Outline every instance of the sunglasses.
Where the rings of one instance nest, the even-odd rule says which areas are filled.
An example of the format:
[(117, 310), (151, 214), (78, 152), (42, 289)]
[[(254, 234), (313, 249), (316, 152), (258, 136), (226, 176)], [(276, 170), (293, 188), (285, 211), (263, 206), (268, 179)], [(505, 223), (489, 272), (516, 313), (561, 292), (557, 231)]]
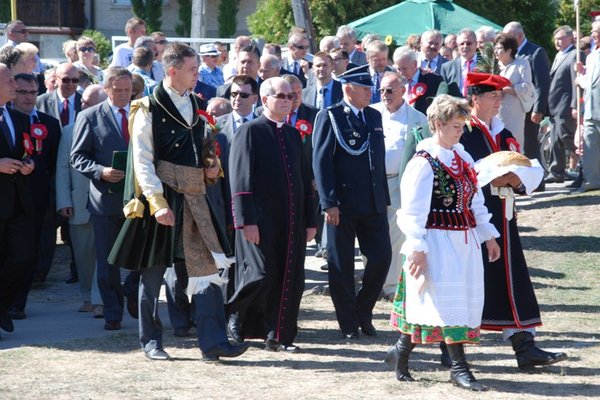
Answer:
[(392, 94), (397, 90), (390, 88), (381, 88), (380, 87), (379, 92), (381, 95), (388, 94), (388, 95)]
[(36, 96), (38, 95), (38, 91), (36, 90), (26, 91), (28, 90), (16, 90), (17, 95), (18, 94), (25, 95), (29, 95)]
[(78, 49), (80, 50), (78, 51), (85, 52), (94, 52), (97, 50), (93, 47), (82, 47)]
[(242, 99), (246, 99), (250, 97), (251, 95), (251, 93), (239, 92), (231, 92), (231, 97), (233, 98), (238, 96), (242, 98)]
[(208, 55), (208, 57), (213, 58), (217, 58), (220, 56), (216, 55)]
[(155, 44), (164, 45), (168, 43), (169, 42), (165, 39), (161, 39), (163, 40), (159, 40), (155, 41)]
[(24, 34), (28, 33), (28, 30), (27, 29), (23, 29), (21, 30), (15, 30), (11, 32), (13, 33), (17, 33)]
[(297, 49), (301, 50), (305, 50), (309, 48), (309, 46), (305, 46), (299, 45), (294, 44), (293, 47), (295, 47)]
[(278, 94), (273, 94), (269, 96), (282, 100), (286, 100), (292, 101), (296, 99), (296, 94), (294, 93), (276, 93)]
[(470, 46), (474, 44), (474, 42), (468, 41), (466, 42), (458, 43), (459, 46)]
[(80, 80), (79, 78), (74, 78), (62, 77), (64, 78), (59, 77), (62, 83), (67, 84), (74, 83), (72, 84), (77, 84), (81, 81)]

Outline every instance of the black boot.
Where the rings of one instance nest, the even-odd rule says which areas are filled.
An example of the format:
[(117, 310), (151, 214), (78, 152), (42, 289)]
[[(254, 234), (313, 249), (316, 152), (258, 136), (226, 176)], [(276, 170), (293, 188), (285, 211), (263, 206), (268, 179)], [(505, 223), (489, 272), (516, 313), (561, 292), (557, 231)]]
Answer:
[(562, 352), (555, 353), (547, 352), (536, 347), (533, 334), (529, 332), (523, 331), (514, 334), (510, 338), (513, 349), (515, 352), (519, 369), (523, 371), (531, 371), (536, 366), (549, 365), (566, 359), (567, 355)]
[(440, 361), (442, 366), (449, 368), (451, 368), (452, 364), (452, 361), (448, 352), (448, 350), (445, 342), (441, 341), (439, 346), (441, 351)]
[(463, 344), (448, 344), (447, 346), (448, 352), (452, 362), (451, 369), (450, 379), (456, 386), (474, 391), (485, 391), (488, 389), (477, 381), (471, 372), (465, 356)]
[(238, 313), (232, 313), (229, 317), (227, 327), (227, 331), (228, 335), (232, 340), (236, 344), (240, 344), (244, 342), (244, 337), (242, 331), (241, 322), (240, 324)]
[(414, 378), (409, 374), (408, 365), (409, 355), (416, 345), (411, 342), (411, 336), (406, 334), (401, 334), (397, 342), (388, 351), (384, 360), (391, 368), (395, 369), (397, 381), (414, 381)]

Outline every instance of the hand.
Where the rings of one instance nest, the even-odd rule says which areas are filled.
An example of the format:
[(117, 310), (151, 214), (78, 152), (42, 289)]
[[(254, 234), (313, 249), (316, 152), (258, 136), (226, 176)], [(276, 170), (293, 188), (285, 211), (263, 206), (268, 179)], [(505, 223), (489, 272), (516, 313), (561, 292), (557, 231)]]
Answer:
[(501, 251), (496, 239), (492, 238), (493, 239), (490, 239), (485, 242), (488, 253), (488, 259), (489, 263), (497, 261), (500, 257)]
[(583, 63), (581, 62), (576, 62), (574, 65), (574, 69), (577, 73), (581, 74), (585, 74), (585, 67)]
[(174, 226), (175, 223), (173, 211), (168, 208), (162, 208), (155, 213), (154, 216), (159, 224), (169, 226)]
[(0, 173), (9, 174), (7, 175), (12, 175), (20, 171), (23, 164), (21, 161), (15, 159), (9, 158), (0, 158)]
[(71, 207), (64, 207), (66, 208), (61, 208), (58, 212), (62, 217), (69, 218), (73, 215), (73, 208)]
[(205, 167), (204, 170), (205, 177), (209, 179), (217, 179), (219, 175), (220, 170), (218, 162), (216, 162), (210, 167)]
[(496, 187), (501, 187), (510, 186), (514, 188), (519, 187), (522, 183), (518, 175), (512, 172), (509, 172), (499, 177), (498, 177), (491, 181), (491, 184)]
[(101, 176), (101, 180), (102, 179), (111, 183), (116, 183), (120, 181), (124, 178), (124, 171), (119, 170), (111, 168), (112, 167), (105, 167), (102, 172)]
[(337, 226), (339, 223), (339, 208), (337, 207), (332, 207), (325, 210), (325, 222), (332, 225)]
[(424, 75), (426, 75), (430, 73), (435, 72), (431, 69), (426, 67), (422, 67), (424, 68), (421, 68), (421, 73)]
[(414, 251), (408, 258), (408, 268), (410, 275), (416, 278), (424, 272), (427, 266), (425, 253), (421, 251)]
[(258, 245), (260, 240), (259, 230), (257, 225), (245, 225), (243, 228), (243, 233), (244, 239), (248, 241), (253, 244)]
[(535, 124), (540, 124), (544, 117), (544, 115), (543, 113), (533, 112), (531, 114), (531, 121)]
[(306, 241), (307, 243), (313, 240), (315, 236), (317, 231), (316, 228), (307, 228), (306, 231)]
[(28, 175), (34, 171), (35, 167), (35, 163), (32, 159), (29, 159), (25, 160), (21, 163), (22, 165), (20, 169), (21, 174), (24, 175)]
[(507, 94), (516, 95), (516, 94), (515, 90), (513, 86), (507, 86), (502, 89), (502, 93), (505, 94)]
[(578, 116), (577, 109), (571, 109), (571, 113), (573, 118), (576, 120), (578, 119)]

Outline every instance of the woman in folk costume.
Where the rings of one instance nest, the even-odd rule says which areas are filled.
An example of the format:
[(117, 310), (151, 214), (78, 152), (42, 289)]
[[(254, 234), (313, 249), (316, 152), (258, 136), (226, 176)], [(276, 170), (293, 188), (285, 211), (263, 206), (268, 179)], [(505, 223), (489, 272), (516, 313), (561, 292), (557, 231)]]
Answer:
[(478, 344), (480, 336), (479, 330), (484, 300), (483, 265), (481, 243), (485, 243), (490, 259), (495, 260), (500, 257), (500, 249), (495, 239), (499, 234), (489, 221), (491, 216), (484, 205), (483, 196), (478, 185), (472, 158), (458, 142), (470, 109), (465, 100), (446, 95), (436, 96), (427, 113), (428, 123), (433, 135), (417, 144), (417, 153), (407, 166), (401, 182), (401, 208), (398, 213), (398, 224), (407, 237), (401, 251), (406, 258), (396, 295), (391, 320), (392, 325), (401, 333), (399, 341), (388, 351), (386, 362), (395, 368), (397, 380), (413, 381), (408, 369), (408, 358), (415, 345), (439, 342), (446, 342), (452, 361), (450, 379), (456, 386), (477, 391), (486, 390), (472, 374), (466, 361), (463, 347), (465, 343)]
[[(491, 221), (500, 233), (502, 253), (499, 259), (493, 262), (489, 261), (484, 252), (485, 301), (481, 328), (491, 330), (502, 331), (505, 340), (510, 339), (517, 358), (518, 367), (522, 370), (531, 370), (537, 365), (547, 365), (566, 359), (566, 354), (561, 352), (556, 353), (544, 351), (536, 347), (534, 340), (535, 327), (541, 325), (540, 312), (521, 245), (514, 208), (514, 191), (518, 194), (531, 193), (541, 181), (543, 172), (537, 160), (533, 160), (534, 167), (525, 167), (517, 168), (519, 163), (518, 156), (519, 149), (517, 141), (497, 116), (499, 108), (503, 101), (503, 88), (512, 85), (509, 80), (500, 76), (480, 73), (469, 73), (466, 80), (468, 87), (468, 99), (472, 107), (471, 118), (465, 127), (460, 142), (468, 153), (478, 162), (478, 170), (486, 205), (492, 214)], [(488, 186), (484, 175), (494, 174)], [(512, 165), (513, 168), (501, 170), (501, 165)], [(516, 156), (514, 161), (506, 160)], [(527, 163), (532, 163), (523, 157)]]

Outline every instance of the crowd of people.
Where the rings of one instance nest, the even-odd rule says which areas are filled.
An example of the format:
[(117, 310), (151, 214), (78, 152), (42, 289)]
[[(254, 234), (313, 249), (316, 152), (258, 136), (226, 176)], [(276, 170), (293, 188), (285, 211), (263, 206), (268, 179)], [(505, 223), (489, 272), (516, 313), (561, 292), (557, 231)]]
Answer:
[[(417, 344), (440, 343), (441, 363), (450, 368), (453, 384), (472, 390), (485, 390), (470, 371), (462, 345), (479, 343), (482, 329), (501, 331), (514, 349), (519, 369), (526, 370), (564, 360), (567, 356), (538, 349), (533, 337), (542, 320), (520, 241), (512, 197), (544, 189), (544, 183), (571, 181), (581, 191), (600, 190), (599, 139), (600, 118), (596, 109), (600, 21), (592, 25), (592, 40), (576, 40), (572, 28), (562, 25), (554, 33), (557, 56), (551, 65), (544, 49), (528, 40), (519, 22), (508, 23), (500, 33), (486, 27), (445, 35), (433, 30), (413, 35), (390, 55), (388, 47), (377, 35), (366, 35), (359, 44), (355, 30), (341, 25), (335, 35), (322, 38), (317, 52), (309, 55), (310, 41), (305, 29), (292, 27), (286, 44), (266, 43), (261, 50), (249, 36), (236, 36), (231, 49), (221, 42), (202, 44), (197, 51), (158, 32), (147, 35), (145, 21), (132, 17), (124, 27), (129, 40), (114, 49), (109, 67), (100, 69), (94, 41), (86, 36), (64, 44), (67, 62), (45, 71), (40, 65), (36, 47), (27, 42), (27, 29), (21, 20), (7, 24), (8, 43), (0, 50), (0, 186), (5, 193), (0, 199), (0, 329), (13, 332), (13, 320), (26, 318), (26, 300), (34, 282), (44, 282), (52, 263), (58, 226), (73, 255), (70, 282), (79, 282), (83, 302), (79, 310), (104, 319), (104, 330), (119, 330), (125, 309), (139, 321), (139, 341), (147, 359), (168, 361), (158, 309), (161, 284), (166, 286), (168, 312), (174, 335), (185, 338), (194, 327), (204, 361), (241, 356), (248, 348), (248, 339), (262, 339), (267, 350), (297, 353), (298, 317), (304, 285), (304, 263), (307, 243), (316, 240), (316, 256), (325, 259), (330, 293), (343, 342), (353, 343), (378, 334), (373, 322), (373, 307), (382, 296), (394, 302), (390, 323), (401, 335), (385, 356), (400, 381), (414, 381), (408, 368), (409, 356)], [(547, 115), (551, 123), (551, 161), (544, 179), (532, 172), (507, 172), (482, 186), (478, 181), (475, 163), (503, 150), (522, 162), (540, 158), (539, 125)], [(492, 46), (500, 73), (481, 72), (481, 57), (487, 46)], [(358, 288), (355, 282), (355, 239), (365, 268)], [(577, 85), (583, 89), (584, 113), (577, 115)]]

